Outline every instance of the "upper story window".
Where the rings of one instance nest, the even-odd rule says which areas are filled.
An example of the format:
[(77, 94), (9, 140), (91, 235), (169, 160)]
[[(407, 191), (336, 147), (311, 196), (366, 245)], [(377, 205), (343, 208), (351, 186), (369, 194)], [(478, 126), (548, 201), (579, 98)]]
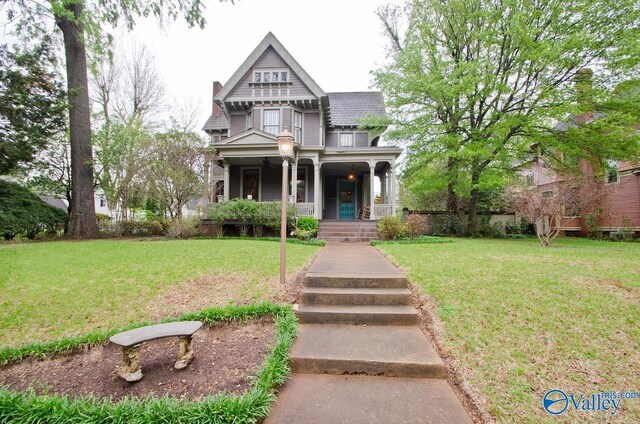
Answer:
[(254, 71), (254, 77), (253, 82), (258, 83), (285, 83), (289, 82), (289, 70), (276, 69), (278, 70), (270, 69), (272, 70), (266, 70)]
[(246, 119), (246, 129), (248, 130), (253, 128), (253, 111), (249, 111), (247, 114)]
[(354, 134), (352, 133), (340, 133), (339, 138), (339, 147), (354, 147)]
[(534, 178), (534, 174), (535, 173), (531, 172), (527, 174), (526, 174), (525, 178), (526, 182), (526, 184), (528, 187), (532, 187), (533, 186), (535, 181)]
[(277, 136), (280, 131), (280, 109), (274, 109), (272, 110), (268, 109), (264, 110), (263, 123), (263, 131), (267, 132)]
[(619, 180), (619, 173), (617, 161), (613, 160), (607, 160), (607, 161), (605, 165), (605, 174), (606, 182), (609, 183), (617, 183)]
[(302, 113), (297, 111), (293, 111), (293, 132), (294, 138), (297, 143), (302, 144)]

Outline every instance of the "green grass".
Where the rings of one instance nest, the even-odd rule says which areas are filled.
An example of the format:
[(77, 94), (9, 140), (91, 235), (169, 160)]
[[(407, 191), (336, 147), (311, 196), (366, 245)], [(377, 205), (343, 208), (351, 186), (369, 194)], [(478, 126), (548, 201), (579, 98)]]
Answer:
[[(612, 418), (605, 413), (568, 411), (556, 418), (543, 411), (541, 399), (548, 390), (558, 388), (570, 393), (590, 395), (601, 391), (640, 391), (640, 244), (615, 243), (566, 238), (555, 242), (552, 248), (541, 248), (536, 240), (483, 240), (461, 239), (449, 244), (402, 245), (381, 245), (380, 249), (402, 267), (410, 278), (431, 301), (443, 327), (442, 341), (445, 351), (459, 363), (464, 377), (485, 400), (488, 409), (498, 422), (601, 422)], [(640, 403), (636, 400), (624, 400), (612, 422), (640, 422)]]
[[(273, 297), (273, 286), (267, 283), (277, 278), (279, 271), (279, 243), (250, 240), (217, 240), (213, 239), (144, 241), (130, 240), (67, 241), (0, 245), (0, 346), (15, 345), (78, 335), (151, 319), (148, 308), (159, 296), (175, 287), (181, 290), (188, 290), (187, 282), (206, 276), (237, 279), (231, 284), (215, 288), (223, 305), (229, 302), (259, 302)], [(287, 272), (289, 276), (302, 267), (318, 252), (319, 247), (291, 244), (287, 246)]]
[[(196, 313), (184, 314), (178, 320), (199, 320), (207, 324), (222, 321), (242, 320), (270, 315), (275, 319), (277, 340), (257, 375), (253, 388), (241, 395), (232, 395), (225, 393), (207, 397), (200, 401), (186, 401), (168, 398), (127, 399), (114, 403), (107, 399), (102, 400), (91, 397), (72, 398), (60, 395), (38, 395), (33, 392), (22, 393), (0, 388), (0, 423), (51, 422), (78, 423), (155, 423), (159, 422), (220, 423), (254, 423), (267, 416), (274, 398), (275, 389), (286, 380), (290, 372), (288, 353), (297, 332), (297, 322), (292, 308), (288, 305), (282, 306), (269, 303), (263, 304), (209, 309)], [(103, 342), (111, 335), (124, 329), (114, 329), (77, 338), (62, 340), (52, 343), (31, 345), (30, 353), (24, 349), (6, 348), (0, 351), (0, 357), (15, 360), (30, 355), (38, 356), (62, 353), (58, 346), (65, 346), (67, 350), (90, 344)]]

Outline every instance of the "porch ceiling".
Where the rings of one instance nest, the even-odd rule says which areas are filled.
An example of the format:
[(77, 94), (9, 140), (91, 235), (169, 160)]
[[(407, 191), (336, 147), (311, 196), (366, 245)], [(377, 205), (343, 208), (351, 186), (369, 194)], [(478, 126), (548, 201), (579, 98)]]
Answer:
[[(349, 172), (353, 170), (358, 174), (369, 173), (369, 164), (364, 162), (343, 162), (339, 163), (322, 163), (322, 169), (325, 175), (345, 175)], [(376, 164), (375, 172), (376, 174), (381, 173), (389, 166), (387, 162), (380, 162)]]

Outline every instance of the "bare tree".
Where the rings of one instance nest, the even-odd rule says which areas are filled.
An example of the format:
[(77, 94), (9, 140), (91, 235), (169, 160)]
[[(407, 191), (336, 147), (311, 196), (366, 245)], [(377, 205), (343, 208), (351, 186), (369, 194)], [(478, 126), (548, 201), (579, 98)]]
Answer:
[(610, 194), (609, 186), (595, 178), (583, 176), (566, 178), (548, 185), (544, 185), (530, 188), (516, 188), (510, 195), (509, 203), (513, 211), (522, 215), (535, 225), (536, 234), (542, 246), (549, 247), (557, 236), (577, 217), (586, 217), (597, 212), (600, 216), (607, 214), (607, 200)]
[(203, 196), (205, 188), (204, 157), (201, 152), (202, 140), (195, 134), (175, 129), (156, 135), (146, 153), (147, 163), (145, 170), (151, 193), (154, 199), (164, 206), (172, 218), (178, 219), (182, 218), (182, 209), (189, 201)]
[(128, 122), (138, 118), (144, 121), (158, 112), (162, 106), (165, 94), (165, 87), (158, 73), (154, 55), (146, 46), (134, 45), (133, 49), (123, 62), (122, 69), (122, 82), (118, 92), (115, 104), (115, 111), (121, 121)]

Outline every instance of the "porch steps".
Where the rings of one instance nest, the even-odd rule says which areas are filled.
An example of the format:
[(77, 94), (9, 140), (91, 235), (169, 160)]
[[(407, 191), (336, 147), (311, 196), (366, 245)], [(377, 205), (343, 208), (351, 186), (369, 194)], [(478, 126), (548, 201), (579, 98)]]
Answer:
[(341, 324), (364, 325), (393, 325), (397, 326), (408, 325), (417, 325), (418, 321), (418, 315), (417, 310), (412, 306), (398, 305), (315, 305), (300, 304), (297, 308), (297, 313), (300, 323), (305, 324)]
[(375, 240), (379, 238), (376, 221), (357, 220), (351, 221), (329, 220), (322, 220), (319, 225), (317, 237), (328, 241), (366, 241)]
[(317, 304), (334, 305), (410, 305), (412, 301), (410, 289), (404, 288), (390, 288), (382, 289), (360, 288), (343, 288), (321, 287), (304, 287), (302, 291), (301, 302), (307, 305)]

